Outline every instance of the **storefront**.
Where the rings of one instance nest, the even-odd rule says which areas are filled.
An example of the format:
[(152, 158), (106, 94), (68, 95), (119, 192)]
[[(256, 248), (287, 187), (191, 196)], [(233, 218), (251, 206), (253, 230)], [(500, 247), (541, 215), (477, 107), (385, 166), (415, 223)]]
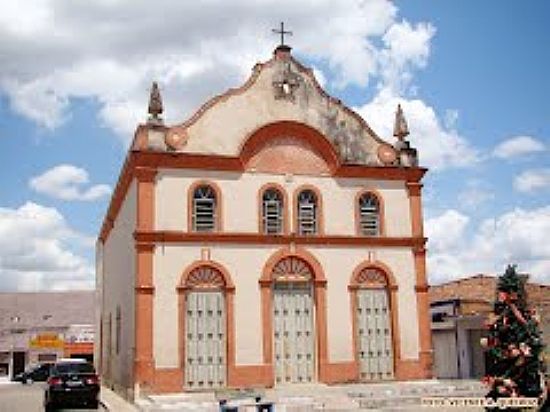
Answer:
[(79, 357), (93, 361), (94, 327), (94, 293), (89, 291), (77, 291), (75, 292), (14, 293), (0, 293), (0, 379), (10, 379), (30, 366), (42, 363), (54, 363), (58, 358), (71, 357)]

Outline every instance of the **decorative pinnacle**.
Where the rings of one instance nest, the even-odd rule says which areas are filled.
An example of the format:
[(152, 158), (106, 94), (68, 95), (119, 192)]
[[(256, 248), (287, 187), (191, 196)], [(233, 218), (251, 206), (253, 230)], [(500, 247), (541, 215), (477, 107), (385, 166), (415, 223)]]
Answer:
[(148, 108), (148, 112), (150, 116), (150, 120), (156, 121), (160, 121), (161, 119), (160, 115), (163, 113), (163, 106), (162, 99), (159, 88), (157, 82), (153, 82), (151, 88)]
[(409, 133), (409, 129), (400, 104), (398, 104), (395, 119), (394, 130), (393, 135), (397, 137), (399, 140), (403, 140)]

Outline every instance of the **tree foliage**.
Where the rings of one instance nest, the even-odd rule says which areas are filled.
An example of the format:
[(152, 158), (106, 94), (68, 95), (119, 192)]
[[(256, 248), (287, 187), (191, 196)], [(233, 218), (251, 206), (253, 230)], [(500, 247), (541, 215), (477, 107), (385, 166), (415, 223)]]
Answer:
[(493, 311), (487, 322), (488, 336), (482, 339), (481, 343), (487, 350), (486, 375), (484, 379), (490, 388), (487, 396), (495, 399), (505, 397), (541, 397), (544, 389), (543, 373), (544, 367), (542, 356), (544, 346), (539, 326), (540, 318), (536, 311), (528, 307), (525, 286), (527, 276), (517, 274), (515, 265), (509, 265), (503, 275), (499, 277)]

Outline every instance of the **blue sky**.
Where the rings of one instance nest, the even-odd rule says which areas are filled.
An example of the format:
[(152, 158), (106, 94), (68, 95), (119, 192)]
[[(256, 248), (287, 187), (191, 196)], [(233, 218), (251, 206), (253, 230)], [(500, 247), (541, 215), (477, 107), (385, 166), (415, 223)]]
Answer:
[(0, 290), (30, 290), (88, 288), (93, 286), (93, 244), (135, 125), (145, 119), (148, 89), (152, 80), (161, 82), (168, 123), (181, 122), (207, 98), (244, 82), (255, 62), (267, 60), (278, 40), (270, 31), (283, 19), (294, 33), (289, 40), (295, 56), (315, 69), (328, 91), (358, 111), (381, 136), (389, 138), (396, 104), (402, 102), (411, 130), (411, 141), (418, 147), (421, 163), (431, 168), (425, 180), (425, 227), (429, 237), (429, 279), (435, 283), (474, 274), (502, 272), (506, 263), (516, 263), (535, 280), (550, 284), (550, 196), (550, 82), (547, 69), (550, 65), (550, 29), (545, 21), (550, 15), (550, 4), (545, 1), (400, 1), (392, 3), (381, 0), (329, 2), (265, 1), (260, 7), (252, 0), (233, 2), (211, 1), (212, 8), (165, 0), (152, 12), (146, 1), (106, 1), (87, 4), (66, 1), (30, 0), (7, 5), (0, 19), (0, 155), (2, 182), (0, 189)]

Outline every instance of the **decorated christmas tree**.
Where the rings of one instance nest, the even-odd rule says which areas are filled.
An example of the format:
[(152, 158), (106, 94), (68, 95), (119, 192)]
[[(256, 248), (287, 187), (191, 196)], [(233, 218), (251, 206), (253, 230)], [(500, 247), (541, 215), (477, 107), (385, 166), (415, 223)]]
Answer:
[(487, 349), (486, 375), (484, 379), (491, 389), (487, 396), (494, 399), (506, 397), (542, 397), (544, 389), (542, 351), (544, 347), (539, 326), (540, 319), (536, 311), (528, 307), (525, 289), (526, 276), (516, 274), (516, 266), (509, 265), (504, 274), (498, 280), (494, 308), (487, 322), (488, 336), (481, 339), (481, 345)]

